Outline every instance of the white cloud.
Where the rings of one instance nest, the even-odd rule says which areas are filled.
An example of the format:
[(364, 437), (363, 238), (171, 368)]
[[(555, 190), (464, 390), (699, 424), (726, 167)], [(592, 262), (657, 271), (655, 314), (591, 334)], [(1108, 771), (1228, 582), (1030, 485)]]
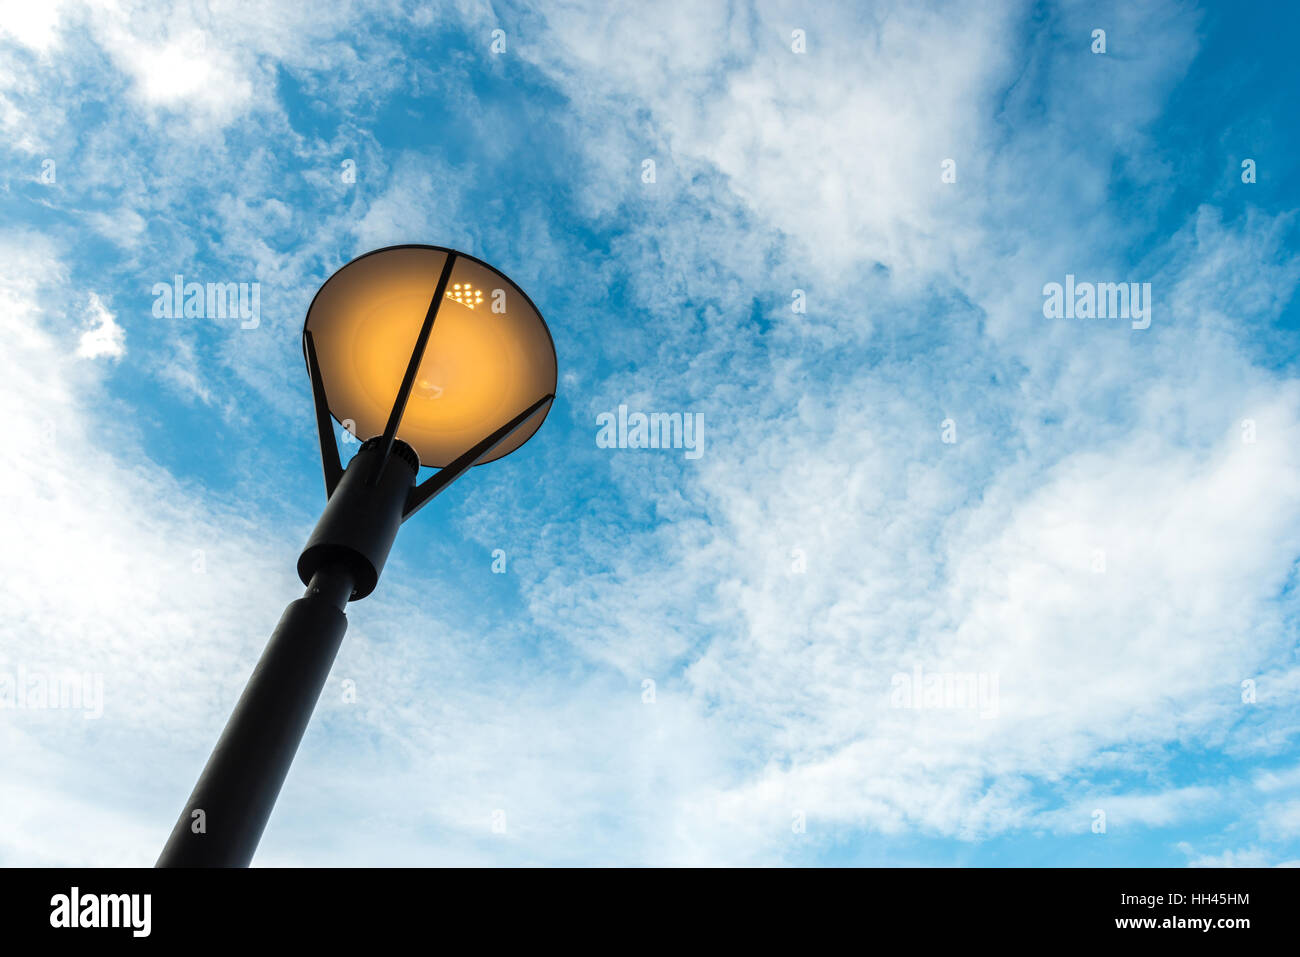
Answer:
[[(255, 111), (278, 111), (276, 68), (331, 70), (355, 75), (357, 87), (383, 87), (394, 81), (383, 71), (366, 71), (353, 46), (339, 37), (351, 34), (355, 44), (363, 41), (351, 28), (368, 14), (364, 2), (313, 8), (291, 3), (265, 3), (254, 0), (224, 0), (199, 6), (184, 0), (164, 4), (134, 0), (91, 0), (30, 4), (6, 0), (3, 31), (16, 42), (43, 56), (72, 32), (100, 46), (123, 78), (133, 103), (161, 123), (179, 116), (185, 137), (198, 130), (227, 126)], [(386, 41), (364, 39), (382, 49)]]
[(1266, 840), (1285, 841), (1300, 837), (1300, 798), (1267, 806), (1261, 824), (1262, 835)]
[[(1227, 850), (1217, 855), (1197, 855), (1190, 845), (1180, 844), (1178, 848), (1189, 856), (1188, 867), (1195, 868), (1232, 868), (1236, 867), (1253, 868), (1269, 866), (1271, 857), (1266, 851), (1256, 848), (1237, 850)], [(1287, 866), (1285, 863), (1276, 866)]]
[(104, 357), (119, 359), (125, 354), (125, 330), (117, 324), (115, 318), (96, 293), (90, 293), (87, 312), (90, 328), (81, 334), (76, 354), (82, 358), (93, 359)]
[(0, 0), (0, 36), (6, 36), (43, 54), (48, 53), (56, 43), (61, 14), (65, 5), (63, 0), (47, 0), (41, 3), (31, 3), (24, 0)]

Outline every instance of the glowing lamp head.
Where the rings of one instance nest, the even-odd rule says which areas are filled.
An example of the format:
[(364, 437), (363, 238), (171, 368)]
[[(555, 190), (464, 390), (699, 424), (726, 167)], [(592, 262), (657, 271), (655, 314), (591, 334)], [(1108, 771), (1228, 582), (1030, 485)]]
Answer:
[[(441, 468), (541, 398), (556, 391), (557, 360), (551, 335), (533, 302), (510, 279), (480, 260), (442, 247), (407, 245), (376, 250), (347, 263), (324, 283), (308, 310), (305, 328), (312, 338), (331, 415), (340, 422), (352, 420), (356, 436), (363, 439), (383, 433), (430, 310), (437, 310), (395, 435), (416, 450), (422, 464)], [(537, 431), (549, 410), (548, 402), (480, 461), (494, 461), (519, 447)], [(454, 258), (441, 297), (438, 288), (450, 256)]]

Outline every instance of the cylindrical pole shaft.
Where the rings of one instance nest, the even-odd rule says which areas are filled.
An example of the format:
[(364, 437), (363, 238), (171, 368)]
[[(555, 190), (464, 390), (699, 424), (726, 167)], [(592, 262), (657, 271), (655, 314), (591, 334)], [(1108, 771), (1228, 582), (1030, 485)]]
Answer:
[(232, 714), (157, 862), (158, 867), (241, 867), (249, 864), (346, 631), (347, 623), (343, 610), (355, 586), (351, 573), (343, 566), (330, 566), (315, 572), (304, 596), (288, 605)]

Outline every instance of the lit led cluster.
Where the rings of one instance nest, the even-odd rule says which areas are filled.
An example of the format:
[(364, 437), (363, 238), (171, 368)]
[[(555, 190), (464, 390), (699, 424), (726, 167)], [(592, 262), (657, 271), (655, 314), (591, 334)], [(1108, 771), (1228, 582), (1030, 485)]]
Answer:
[(462, 284), (457, 283), (445, 294), (450, 298), (459, 303), (466, 306), (472, 310), (483, 301), (481, 290), (473, 289), (469, 283)]

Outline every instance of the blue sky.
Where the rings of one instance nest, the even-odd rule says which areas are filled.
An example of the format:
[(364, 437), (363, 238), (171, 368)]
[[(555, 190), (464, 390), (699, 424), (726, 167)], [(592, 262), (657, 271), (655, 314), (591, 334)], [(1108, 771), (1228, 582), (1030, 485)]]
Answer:
[[(260, 848), (259, 864), (504, 864), (1277, 865), (1300, 862), (1300, 671), (1294, 654), (1300, 506), (1297, 256), (1296, 10), (1219, 4), (672, 4), (619, 11), (602, 4), (448, 5), (390, 2), (309, 10), (296, 4), (3, 4), (0, 19), (0, 408), (12, 444), (1, 464), (8, 613), (0, 624), (0, 680), (102, 682), (102, 715), (10, 703), (0, 713), (0, 864), (152, 864), (284, 603), (300, 592), (293, 565), (324, 500), (299, 336), (310, 297), (336, 268), (368, 250), (404, 241), (452, 246), (489, 260), (527, 291), (549, 322), (560, 363), (559, 397), (542, 430), (518, 452), (471, 473), (405, 528), (376, 594), (351, 607), (349, 633)], [(600, 448), (596, 416), (618, 409), (703, 415), (703, 452)], [(175, 277), (259, 285), (258, 321), (155, 316), (153, 287)], [(1150, 322), (1045, 317), (1045, 285), (1079, 281), (1150, 284)], [(916, 673), (985, 683), (984, 708), (952, 695), (900, 702)]]

